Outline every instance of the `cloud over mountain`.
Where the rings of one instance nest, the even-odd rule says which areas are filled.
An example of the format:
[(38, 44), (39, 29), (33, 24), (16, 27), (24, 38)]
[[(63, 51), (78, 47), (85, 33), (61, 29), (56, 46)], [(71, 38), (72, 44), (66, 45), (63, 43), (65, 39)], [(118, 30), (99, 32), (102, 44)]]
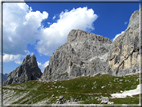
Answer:
[(42, 13), (38, 11), (33, 12), (31, 7), (24, 3), (4, 3), (3, 8), (3, 52), (7, 54), (26, 54), (27, 46), (28, 43), (33, 44), (35, 43), (37, 39), (37, 35), (38, 31), (37, 30), (41, 25), (42, 20), (48, 18), (48, 13), (44, 11), (43, 13)]
[(8, 62), (13, 61), (18, 64), (21, 64), (21, 60), (20, 59), (21, 55), (19, 54), (15, 55), (9, 54), (4, 54), (3, 58), (3, 62)]
[(73, 29), (89, 30), (88, 29), (94, 30), (93, 23), (97, 18), (98, 17), (94, 12), (92, 9), (88, 9), (87, 7), (83, 7), (83, 8), (80, 7), (76, 9), (73, 8), (71, 11), (66, 10), (60, 13), (59, 18), (56, 23), (51, 24), (48, 28), (43, 28), (40, 32), (40, 38), (38, 42), (37, 43), (36, 48), (38, 51), (39, 52), (45, 55), (52, 55), (52, 54), (57, 48), (58, 47), (65, 43), (69, 30), (70, 32)]
[(123, 31), (120, 32), (122, 33), (116, 34), (116, 35), (113, 39), (113, 41), (119, 36), (125, 32)]
[[(89, 9), (86, 7), (73, 8), (73, 9), (69, 11), (69, 10), (62, 11), (59, 15), (59, 19), (58, 20), (56, 16), (57, 22), (47, 22), (51, 23), (49, 27), (43, 27), (42, 23), (41, 22), (46, 19), (48, 18), (49, 14), (45, 11), (41, 12), (37, 10), (38, 11), (33, 11), (31, 6), (30, 8), (26, 3), (4, 3), (3, 8), (3, 54), (4, 52), (6, 59), (5, 57), (4, 62), (12, 61), (16, 61), (16, 63), (20, 63), (20, 60), (19, 60), (13, 59), (16, 55), (20, 59), (18, 55), (25, 55), (29, 53), (27, 49), (27, 45), (30, 44), (34, 45), (36, 50), (41, 54), (48, 55), (52, 55), (52, 54), (57, 48), (65, 43), (69, 31), (73, 29), (90, 30), (94, 30), (93, 23), (99, 17), (95, 14), (93, 9)], [(7, 58), (10, 57), (12, 56), (12, 60)]]

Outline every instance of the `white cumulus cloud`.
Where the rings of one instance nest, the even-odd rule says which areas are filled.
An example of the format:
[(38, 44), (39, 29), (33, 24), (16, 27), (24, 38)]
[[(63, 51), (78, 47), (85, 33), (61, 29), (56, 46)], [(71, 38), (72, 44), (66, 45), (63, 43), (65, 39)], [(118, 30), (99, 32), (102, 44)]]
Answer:
[[(45, 22), (51, 25), (48, 27), (43, 27), (41, 23), (44, 20), (48, 18), (48, 12), (42, 11), (44, 12), (37, 11), (33, 11), (31, 7), (30, 7), (25, 3), (4, 3), (3, 6), (3, 50), (4, 54), (9, 55), (18, 55), (16, 54), (24, 55), (28, 53), (27, 49), (27, 45), (30, 44), (34, 44), (39, 54), (50, 55), (60, 46), (64, 44), (66, 41), (68, 33), (73, 29), (90, 30), (94, 30), (93, 23), (97, 18), (98, 16), (94, 13), (93, 9), (89, 9), (86, 7), (81, 8), (81, 7), (75, 9), (75, 8), (69, 11), (67, 10), (63, 11), (59, 14), (59, 18), (56, 23), (49, 22)], [(15, 61), (16, 63), (20, 63), (20, 61)]]
[(39, 67), (40, 66), (43, 65), (39, 62), (37, 62)]
[(49, 23), (49, 25), (53, 23), (47, 22), (48, 25)]
[(48, 18), (48, 13), (44, 11), (42, 13), (38, 11), (33, 12), (31, 7), (30, 7), (25, 3), (4, 3), (3, 6), (3, 52), (7, 54), (26, 54), (25, 51), (26, 49), (27, 51), (27, 44), (34, 44), (38, 38), (37, 34), (38, 32), (38, 28), (41, 27), (41, 23), (44, 19)]
[(56, 17), (55, 15), (53, 18), (53, 21)]
[(8, 54), (4, 54), (3, 57), (3, 62), (8, 62), (13, 61), (18, 64), (21, 64), (22, 61), (20, 60), (21, 56), (20, 54), (16, 55)]
[(40, 62), (36, 62), (38, 63), (38, 67), (39, 66), (43, 69), (47, 66), (49, 65), (49, 61), (47, 61), (43, 64)]
[(59, 46), (63, 45), (66, 41), (67, 36), (69, 32), (73, 29), (90, 30), (94, 30), (93, 23), (97, 18), (98, 17), (94, 12), (92, 9), (88, 9), (87, 7), (83, 7), (83, 8), (80, 7), (75, 9), (74, 8), (70, 11), (66, 10), (65, 12), (61, 12), (59, 16), (60, 18), (58, 19), (56, 23), (51, 24), (48, 28), (43, 28), (40, 32), (40, 38), (38, 42), (37, 43), (36, 48), (38, 52), (43, 54), (46, 55), (52, 55), (52, 54)]
[(119, 36), (125, 32), (123, 30), (122, 32), (116, 35), (113, 39), (113, 41)]
[(42, 66), (42, 68), (44, 68), (48, 66), (49, 65), (49, 61), (46, 61)]
[(46, 62), (42, 64), (41, 62), (38, 62), (37, 61), (39, 68), (40, 66), (42, 73), (45, 68), (46, 67), (49, 65), (49, 61), (46, 61)]

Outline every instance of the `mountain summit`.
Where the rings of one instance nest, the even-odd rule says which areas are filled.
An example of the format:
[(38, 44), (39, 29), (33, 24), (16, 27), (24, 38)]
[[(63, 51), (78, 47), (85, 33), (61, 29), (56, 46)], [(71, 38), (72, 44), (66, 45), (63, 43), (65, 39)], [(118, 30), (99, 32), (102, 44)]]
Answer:
[(95, 75), (99, 73), (102, 74), (102, 73), (106, 73), (106, 68), (108, 65), (107, 57), (109, 50), (110, 46), (112, 42), (111, 40), (105, 37), (98, 35), (90, 33), (80, 30), (74, 30), (74, 29), (70, 31), (67, 38), (67, 42), (63, 45), (58, 48), (57, 49), (54, 54), (50, 57), (49, 64), (45, 69), (43, 74), (42, 76), (42, 80), (62, 80), (71, 79), (77, 77), (84, 76)]
[(124, 32), (125, 33), (120, 34), (113, 42), (108, 55), (109, 62), (109, 66), (108, 70), (109, 74), (115, 75), (118, 76), (123, 76), (130, 73), (136, 73), (140, 71), (139, 68), (140, 58), (142, 54), (140, 51), (142, 48), (142, 44), (140, 44), (140, 37), (139, 30), (140, 32), (139, 23), (140, 17), (139, 12), (141, 9), (138, 12), (138, 10), (134, 12), (130, 18), (128, 27), (127, 28)]
[(92, 76), (105, 73), (117, 76), (124, 76), (131, 73), (139, 73), (139, 63), (141, 54), (139, 51), (142, 47), (139, 43), (139, 15), (139, 11), (135, 11), (130, 18), (129, 23), (129, 24), (126, 30), (116, 38), (113, 42), (108, 38), (98, 35), (90, 33), (80, 30), (76, 30), (74, 29), (69, 32), (66, 43), (58, 48), (52, 56), (50, 57), (49, 64), (45, 69), (41, 78), (43, 81), (46, 80), (64, 80), (82, 76)]
[(4, 83), (4, 85), (6, 85), (16, 83), (21, 83), (31, 80), (35, 80), (41, 77), (42, 73), (38, 66), (35, 55), (33, 54), (32, 56), (28, 55), (26, 57), (23, 61), (21, 65), (19, 66), (13, 71), (7, 75), (7, 79)]

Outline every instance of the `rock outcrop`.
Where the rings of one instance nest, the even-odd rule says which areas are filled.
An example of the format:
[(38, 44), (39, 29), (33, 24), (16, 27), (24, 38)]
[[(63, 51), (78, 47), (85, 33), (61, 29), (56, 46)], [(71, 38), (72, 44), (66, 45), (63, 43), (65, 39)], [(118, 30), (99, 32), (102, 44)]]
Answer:
[(28, 55), (26, 57), (23, 61), (21, 65), (19, 66), (13, 71), (7, 75), (7, 79), (4, 83), (3, 85), (6, 85), (16, 83), (21, 83), (31, 80), (35, 80), (41, 77), (42, 73), (38, 66), (35, 55), (33, 54), (32, 56)]
[(139, 67), (141, 52), (138, 51), (141, 49), (142, 49), (142, 45), (140, 45), (140, 41), (139, 26), (139, 11), (135, 11), (130, 18), (129, 23), (129, 24), (126, 30), (114, 40), (110, 49), (109, 55), (108, 56), (109, 62), (108, 73), (112, 75), (118, 76), (122, 76), (131, 73), (138, 73), (139, 71)]
[(58, 48), (52, 56), (50, 57), (49, 64), (45, 69), (41, 79), (44, 80), (62, 80), (71, 79), (76, 77), (85, 76), (91, 76), (99, 74), (106, 73), (106, 69), (108, 65), (108, 61), (107, 58), (110, 46), (112, 42), (111, 40), (105, 37), (98, 35), (97, 35), (80, 30), (71, 30), (68, 35), (66, 43)]

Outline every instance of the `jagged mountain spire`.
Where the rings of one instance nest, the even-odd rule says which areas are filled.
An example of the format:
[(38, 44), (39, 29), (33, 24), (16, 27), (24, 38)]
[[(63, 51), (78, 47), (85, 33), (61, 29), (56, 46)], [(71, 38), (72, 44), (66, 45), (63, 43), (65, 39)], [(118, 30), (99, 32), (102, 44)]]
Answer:
[(32, 56), (28, 55), (26, 57), (22, 62), (22, 64), (15, 69), (15, 70), (11, 72), (7, 75), (7, 79), (4, 83), (4, 85), (6, 85), (16, 83), (21, 83), (31, 80), (35, 80), (41, 77), (42, 73), (38, 66), (35, 55), (33, 54)]

